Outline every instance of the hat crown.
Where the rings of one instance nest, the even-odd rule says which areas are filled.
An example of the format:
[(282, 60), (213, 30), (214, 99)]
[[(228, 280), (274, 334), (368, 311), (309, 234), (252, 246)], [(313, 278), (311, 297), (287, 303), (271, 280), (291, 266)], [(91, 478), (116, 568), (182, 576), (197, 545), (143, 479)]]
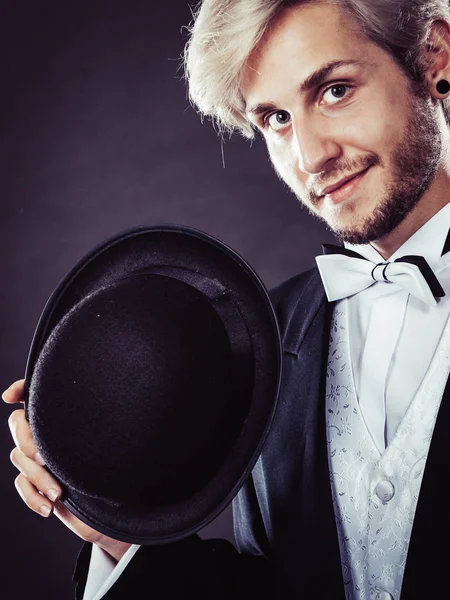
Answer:
[(158, 505), (181, 501), (203, 487), (217, 470), (238, 433), (245, 405), (232, 392), (233, 370), (229, 339), (222, 322), (209, 299), (195, 288), (179, 280), (159, 274), (137, 274), (102, 288), (76, 305), (49, 336), (36, 367), (30, 390), (30, 404), (39, 403), (39, 411), (32, 411), (31, 426), (47, 464), (62, 482), (80, 491), (118, 506), (125, 500), (138, 506), (143, 503)]

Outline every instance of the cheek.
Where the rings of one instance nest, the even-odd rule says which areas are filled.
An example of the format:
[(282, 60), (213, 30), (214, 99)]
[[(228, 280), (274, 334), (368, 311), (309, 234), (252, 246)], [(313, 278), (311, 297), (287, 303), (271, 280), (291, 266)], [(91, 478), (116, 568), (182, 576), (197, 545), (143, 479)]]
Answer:
[(402, 96), (402, 103), (394, 96), (389, 94), (379, 98), (373, 98), (372, 102), (360, 107), (348, 122), (345, 135), (348, 146), (354, 146), (364, 151), (377, 154), (384, 164), (389, 161), (389, 156), (392, 152), (403, 139), (404, 133), (407, 126), (407, 117), (408, 111)]
[(288, 143), (271, 143), (266, 140), (266, 144), (270, 160), (279, 177), (291, 187), (295, 187), (295, 185), (298, 180), (298, 166), (295, 154)]

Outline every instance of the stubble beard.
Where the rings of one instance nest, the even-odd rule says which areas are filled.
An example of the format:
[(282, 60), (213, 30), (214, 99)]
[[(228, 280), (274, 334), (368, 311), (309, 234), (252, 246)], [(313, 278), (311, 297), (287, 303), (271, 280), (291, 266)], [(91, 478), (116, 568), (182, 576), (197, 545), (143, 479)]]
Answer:
[[(417, 205), (434, 180), (442, 153), (442, 143), (439, 126), (435, 114), (424, 92), (411, 96), (411, 111), (405, 136), (391, 156), (392, 181), (372, 213), (362, 221), (358, 220), (357, 207), (349, 203), (348, 207), (344, 205), (338, 210), (347, 211), (352, 210), (356, 217), (354, 225), (342, 228), (323, 218), (314, 208), (320, 198), (311, 193), (307, 202), (299, 199), (313, 215), (324, 221), (338, 240), (352, 244), (366, 244), (380, 239), (394, 230)], [(336, 169), (337, 173), (359, 172), (368, 167), (378, 165), (385, 166), (379, 156), (369, 152), (353, 169), (349, 169), (347, 164)], [(328, 173), (328, 180), (337, 180), (338, 176), (331, 178)]]

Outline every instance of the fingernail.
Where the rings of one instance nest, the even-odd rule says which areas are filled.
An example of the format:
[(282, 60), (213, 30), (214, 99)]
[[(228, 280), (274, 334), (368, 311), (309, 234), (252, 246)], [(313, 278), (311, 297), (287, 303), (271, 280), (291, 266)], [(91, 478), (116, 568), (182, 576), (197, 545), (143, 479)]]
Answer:
[(59, 494), (59, 492), (55, 489), (49, 489), (46, 494), (49, 499), (53, 502), (58, 498)]
[(39, 465), (44, 466), (45, 466), (45, 462), (43, 458), (42, 457), (39, 452), (36, 452), (34, 456), (34, 459)]
[(39, 510), (40, 514), (45, 517), (48, 517), (51, 511), (51, 507), (50, 507), (47, 505), (42, 505)]

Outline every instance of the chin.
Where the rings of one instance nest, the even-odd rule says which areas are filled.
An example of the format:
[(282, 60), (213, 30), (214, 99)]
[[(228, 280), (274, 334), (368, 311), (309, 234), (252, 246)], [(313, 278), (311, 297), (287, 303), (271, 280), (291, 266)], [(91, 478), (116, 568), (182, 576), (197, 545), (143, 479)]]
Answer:
[[(328, 215), (322, 218), (339, 241), (358, 245), (367, 244), (376, 240), (380, 237), (388, 233), (392, 223), (387, 221), (384, 217), (383, 203), (374, 203), (374, 205), (369, 207), (363, 200), (359, 202), (349, 200), (337, 206), (332, 211), (328, 211)], [(361, 209), (360, 203), (363, 203), (364, 212), (357, 209)]]
[(381, 221), (375, 221), (370, 218), (359, 226), (355, 224), (350, 225), (344, 224), (336, 224), (329, 227), (337, 239), (341, 242), (357, 245), (365, 245), (378, 240), (389, 234), (397, 225), (397, 223), (389, 223)]
[(343, 243), (348, 243), (354, 245), (365, 245), (377, 240), (377, 236), (375, 237), (366, 232), (353, 229), (332, 229), (332, 231), (337, 240)]

